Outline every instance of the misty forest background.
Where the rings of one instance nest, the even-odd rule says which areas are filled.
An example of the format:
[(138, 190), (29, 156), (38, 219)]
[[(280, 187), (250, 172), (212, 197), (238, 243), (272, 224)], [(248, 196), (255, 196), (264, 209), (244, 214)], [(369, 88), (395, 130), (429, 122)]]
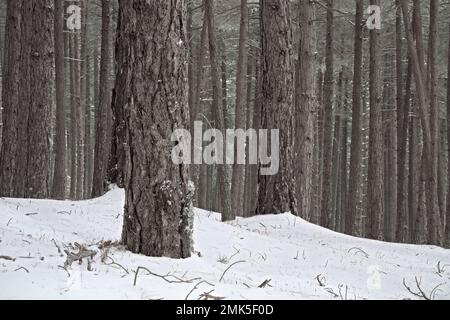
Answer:
[[(113, 183), (126, 190), (123, 242), (132, 250), (150, 255), (189, 256), (189, 205), (222, 213), (223, 221), (233, 220), (237, 216), (291, 212), (313, 223), (346, 234), (394, 242), (450, 246), (450, 147), (450, 82), (450, 5), (447, 1), (278, 0), (242, 1), (185, 0), (100, 0), (61, 1), (55, 0), (0, 0), (0, 21), (2, 133), (0, 163), (0, 197), (71, 199), (79, 200), (102, 196)], [(163, 143), (173, 129), (179, 127), (192, 128), (193, 121), (202, 121), (205, 128), (280, 128), (280, 174), (273, 176), (260, 176), (256, 165), (175, 166), (170, 161), (170, 149)], [(71, 31), (64, 27), (69, 14), (63, 14), (68, 2), (81, 6), (81, 29)], [(369, 4), (381, 6), (382, 29), (369, 30), (366, 25)]]

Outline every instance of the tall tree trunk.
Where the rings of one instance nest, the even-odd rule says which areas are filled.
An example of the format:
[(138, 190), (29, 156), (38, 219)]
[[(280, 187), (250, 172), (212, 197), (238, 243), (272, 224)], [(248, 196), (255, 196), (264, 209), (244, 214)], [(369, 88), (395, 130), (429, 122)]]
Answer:
[[(247, 40), (248, 42), (248, 22), (249, 20), (247, 4), (247, 0), (241, 0), (240, 10), (241, 14), (240, 23), (240, 29), (238, 55), (236, 83), (236, 100), (235, 123), (235, 128), (243, 130), (246, 126), (246, 107), (247, 82), (246, 75), (247, 71), (248, 57)], [(236, 163), (233, 165), (232, 184), (232, 211), (235, 216), (243, 216), (244, 192), (244, 177), (245, 165)], [(235, 159), (239, 157), (235, 154)], [(235, 153), (237, 152), (237, 148), (235, 148)]]
[(297, 76), (299, 88), (296, 91), (297, 96), (295, 100), (295, 136), (296, 152), (295, 156), (297, 183), (297, 191), (298, 203), (297, 210), (300, 215), (304, 217), (310, 217), (312, 209), (313, 188), (314, 144), (314, 126), (317, 112), (316, 87), (317, 83), (316, 76), (316, 46), (317, 40), (316, 29), (316, 12), (314, 3), (306, 0), (300, 0), (299, 16), (300, 18), (300, 36), (298, 58), (299, 63)]
[(361, 160), (362, 138), (362, 122), (361, 118), (362, 114), (362, 66), (363, 32), (363, 26), (364, 0), (356, 0), (355, 28), (354, 51), (354, 64), (353, 87), (352, 118), (352, 124), (350, 166), (348, 201), (346, 213), (345, 233), (349, 235), (354, 235), (355, 220), (357, 213), (359, 188), (360, 184)]
[(77, 164), (76, 199), (81, 200), (84, 194), (83, 187), (84, 189), (85, 162), (84, 152), (85, 124), (85, 81), (84, 83), (85, 75), (85, 60), (86, 45), (85, 41), (86, 31), (86, 17), (85, 12), (87, 12), (87, 3), (84, 1), (81, 2), (81, 29), (79, 33), (75, 35), (76, 39), (75, 58), (76, 56), (77, 61), (75, 61), (75, 82), (76, 120), (77, 148)]
[(334, 7), (334, 0), (327, 0), (326, 44), (325, 51), (325, 61), (326, 69), (324, 77), (324, 83), (323, 104), (324, 108), (323, 125), (324, 134), (323, 151), (323, 171), (322, 194), (322, 203), (320, 224), (324, 227), (332, 228), (332, 197), (331, 182), (332, 160), (332, 125), (334, 81), (333, 82), (334, 66), (333, 41)]
[(22, 44), (21, 40), (22, 30), (22, 10), (23, 0), (8, 0), (7, 5), (7, 16), (6, 25), (5, 44), (3, 76), (2, 101), (3, 108), (2, 117), (3, 122), (2, 131), (2, 143), (0, 157), (0, 196), (5, 197), (13, 197), (13, 186), (17, 164), (16, 161), (16, 154), (19, 147), (17, 143), (18, 137), (18, 133), (17, 129), (19, 120), (19, 110), (21, 102), (21, 93), (19, 88), (21, 87), (20, 75), (21, 55), (21, 48)]
[(119, 8), (122, 24), (118, 35), (119, 39), (128, 39), (132, 51), (140, 54), (128, 56), (128, 49), (117, 51), (118, 61), (124, 61), (124, 57), (128, 57), (127, 72), (134, 79), (124, 87), (117, 87), (116, 95), (122, 95), (127, 98), (126, 117), (127, 143), (126, 149), (125, 184), (126, 199), (124, 219), (123, 242), (130, 251), (152, 256), (165, 256), (175, 258), (186, 258), (191, 255), (192, 209), (193, 187), (189, 182), (188, 166), (174, 164), (171, 159), (171, 151), (173, 144), (170, 140), (173, 128), (189, 129), (189, 110), (187, 96), (187, 87), (185, 11), (185, 2), (181, 0), (172, 0), (169, 6), (166, 0), (147, 2), (136, 0), (119, 0)]
[[(108, 166), (107, 179), (109, 183), (116, 184), (123, 189), (124, 183), (125, 149), (126, 137), (126, 127), (125, 110), (127, 107), (129, 92), (123, 93), (124, 90), (129, 90), (127, 85), (132, 79), (132, 74), (130, 74), (129, 58), (131, 47), (129, 34), (127, 34), (128, 30), (124, 30), (128, 25), (123, 15), (119, 15), (118, 20), (118, 32), (115, 44), (116, 52), (127, 52), (129, 55), (121, 55), (116, 57), (117, 61), (115, 84), (112, 96), (112, 103), (113, 123), (111, 139), (111, 147), (108, 162)], [(117, 93), (122, 91), (121, 95)], [(121, 66), (120, 70), (117, 66)], [(124, 14), (123, 10), (121, 13)]]
[[(429, 80), (428, 82), (430, 102), (431, 157), (430, 171), (432, 169), (432, 177), (435, 194), (433, 196), (433, 202), (439, 203), (438, 164), (439, 162), (439, 127), (440, 127), (437, 91), (438, 78), (436, 62), (438, 53), (437, 50), (438, 25), (439, 13), (439, 0), (430, 0), (430, 21), (429, 40), (428, 57), (429, 61), (428, 66), (428, 74)], [(440, 210), (440, 206), (439, 206), (428, 207), (428, 237), (429, 243), (438, 245), (443, 243)]]
[[(446, 238), (444, 239), (446, 247), (450, 247), (450, 146), (448, 149), (448, 165), (447, 169), (448, 179), (448, 183), (447, 206), (446, 211), (445, 232)], [(447, 83), (447, 141), (450, 142), (450, 42), (449, 40), (448, 56), (448, 62)], [(449, 24), (449, 38), (450, 40), (450, 22)]]
[[(213, 94), (212, 109), (216, 116), (215, 119), (218, 131), (225, 132), (225, 124), (224, 111), (222, 106), (220, 86), (219, 63), (217, 52), (217, 47), (216, 30), (214, 12), (214, 0), (205, 0), (205, 16), (207, 20), (209, 44), (209, 48), (211, 67), (211, 75)], [(217, 165), (218, 185), (221, 197), (222, 220), (227, 221), (234, 220), (235, 214), (231, 209), (231, 192), (228, 169), (226, 165)]]
[(102, 24), (101, 47), (100, 75), (99, 84), (99, 96), (97, 116), (95, 120), (96, 122), (96, 136), (94, 156), (94, 168), (92, 192), (92, 197), (99, 197), (105, 192), (105, 183), (107, 166), (108, 152), (109, 148), (108, 147), (107, 133), (108, 129), (108, 111), (109, 107), (108, 76), (110, 61), (109, 47), (110, 27), (110, 0), (102, 0)]
[(65, 112), (64, 96), (65, 92), (65, 79), (64, 56), (64, 37), (63, 32), (64, 26), (63, 3), (59, 0), (54, 0), (54, 33), (55, 53), (56, 99), (56, 125), (55, 144), (54, 148), (55, 152), (55, 162), (53, 178), (52, 193), (52, 198), (62, 200), (65, 196), (66, 161)]
[(294, 152), (293, 147), (293, 131), (294, 127), (293, 114), (294, 60), (292, 48), (292, 40), (291, 21), (288, 0), (261, 0), (261, 48), (262, 52), (261, 65), (262, 78), (261, 93), (262, 127), (269, 130), (274, 129), (280, 130), (279, 145), (279, 171), (276, 175), (267, 176), (259, 175), (259, 185), (257, 213), (262, 214), (284, 213), (289, 211), (293, 214), (297, 215), (296, 186), (296, 180), (293, 165)]
[(69, 54), (70, 74), (70, 127), (69, 131), (70, 147), (70, 191), (70, 197), (72, 200), (76, 199), (77, 173), (77, 115), (76, 90), (76, 72), (75, 64), (79, 62), (76, 59), (76, 45), (75, 41), (76, 33), (74, 34), (68, 34), (68, 50)]
[[(382, 115), (382, 99), (381, 76), (381, 39), (380, 30), (374, 29), (370, 31), (370, 122), (369, 145), (368, 190), (368, 205), (369, 237), (373, 239), (383, 240), (384, 203), (383, 184), (383, 144)], [(371, 5), (380, 5), (380, 0), (371, 0)]]
[[(406, 163), (407, 141), (408, 112), (409, 96), (407, 101), (405, 101), (404, 91), (403, 66), (403, 47), (402, 18), (400, 2), (397, 0), (396, 5), (396, 81), (397, 93), (396, 97), (397, 113), (397, 133), (398, 171), (397, 200), (398, 201), (397, 208), (396, 234), (395, 238), (397, 242), (406, 242), (406, 237), (405, 235), (406, 217), (407, 204), (406, 199), (406, 175), (407, 171)], [(410, 92), (410, 88), (406, 88), (406, 90)], [(411, 85), (411, 81), (409, 81), (409, 86)]]
[[(422, 127), (423, 139), (423, 163), (422, 167), (424, 171), (424, 177), (426, 181), (426, 188), (425, 188), (428, 219), (427, 228), (431, 228), (436, 230), (437, 225), (435, 220), (438, 216), (439, 210), (437, 191), (437, 171), (433, 165), (432, 136), (429, 122), (430, 118), (428, 110), (429, 104), (429, 98), (426, 83), (426, 79), (424, 69), (424, 61), (419, 57), (423, 57), (423, 48), (421, 45), (421, 36), (420, 2), (415, 1), (415, 21), (414, 29), (417, 35), (416, 48), (414, 48), (413, 30), (408, 15), (408, 8), (406, 0), (401, 0), (402, 9), (408, 44), (408, 51), (412, 62), (417, 94), (418, 104)], [(428, 236), (429, 243), (438, 243), (437, 232), (429, 232)]]
[[(201, 31), (199, 44), (198, 44), (196, 60), (196, 71), (195, 80), (196, 82), (194, 96), (194, 114), (191, 114), (191, 119), (195, 121), (203, 121), (203, 117), (198, 114), (203, 113), (201, 99), (201, 92), (204, 82), (203, 80), (204, 76), (204, 60), (207, 48), (206, 45), (208, 34), (207, 21), (205, 15), (203, 18), (203, 23)], [(195, 163), (192, 174), (197, 193), (197, 205), (201, 208), (206, 208), (206, 183), (205, 166), (200, 163)]]

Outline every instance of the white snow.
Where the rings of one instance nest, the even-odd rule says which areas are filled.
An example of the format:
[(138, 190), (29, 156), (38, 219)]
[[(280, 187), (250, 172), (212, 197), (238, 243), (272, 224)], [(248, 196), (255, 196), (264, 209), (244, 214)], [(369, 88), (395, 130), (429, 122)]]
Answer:
[[(102, 198), (80, 202), (37, 200), (0, 199), (0, 255), (15, 258), (14, 262), (0, 257), (0, 299), (185, 299), (189, 293), (189, 299), (198, 299), (203, 293), (212, 291), (210, 295), (232, 299), (418, 299), (403, 286), (403, 279), (413, 291), (418, 291), (414, 278), (420, 279), (421, 289), (429, 296), (434, 289), (434, 299), (450, 299), (450, 251), (435, 247), (389, 244), (345, 236), (317, 227), (289, 214), (264, 216), (239, 220), (228, 224), (221, 223), (219, 214), (196, 209), (195, 214), (194, 237), (196, 254), (191, 259), (175, 260), (164, 258), (153, 258), (132, 254), (120, 248), (111, 249), (109, 256), (126, 269), (129, 275), (119, 265), (107, 265), (101, 262), (101, 252), (96, 244), (103, 240), (120, 240), (124, 195), (122, 190), (114, 189)], [(87, 271), (87, 260), (80, 264), (74, 263), (68, 274), (64, 269), (65, 253), (59, 254), (55, 243), (63, 249), (74, 241), (98, 251), (92, 264), (92, 271)], [(160, 275), (170, 275), (168, 279), (196, 280), (180, 283), (170, 283), (141, 269), (135, 286), (133, 285), (135, 270), (140, 266)], [(270, 280), (269, 286), (258, 288), (266, 280)], [(220, 282), (223, 273), (229, 266), (238, 261), (224, 275)]]

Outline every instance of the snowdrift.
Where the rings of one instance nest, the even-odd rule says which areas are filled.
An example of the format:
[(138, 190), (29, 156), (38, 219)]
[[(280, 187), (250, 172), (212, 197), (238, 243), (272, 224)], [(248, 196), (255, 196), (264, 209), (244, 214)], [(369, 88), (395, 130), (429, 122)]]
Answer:
[[(102, 198), (80, 202), (16, 199), (0, 199), (0, 299), (257, 299), (266, 300), (289, 299), (334, 299), (343, 300), (368, 299), (450, 299), (450, 251), (438, 247), (391, 244), (355, 238), (335, 233), (311, 224), (289, 214), (254, 217), (225, 224), (220, 222), (219, 214), (196, 209), (194, 231), (195, 253), (191, 259), (175, 260), (164, 258), (151, 258), (129, 253), (113, 243), (120, 239), (124, 196), (122, 189), (114, 189)], [(93, 259), (85, 258), (81, 264), (75, 262), (65, 269), (66, 252), (77, 252), (76, 244), (97, 252)]]

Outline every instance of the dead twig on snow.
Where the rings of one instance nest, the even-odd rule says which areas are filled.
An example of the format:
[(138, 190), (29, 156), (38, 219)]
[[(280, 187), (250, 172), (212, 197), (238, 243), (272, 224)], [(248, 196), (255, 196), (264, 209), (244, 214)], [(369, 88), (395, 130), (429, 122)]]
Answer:
[(193, 292), (198, 289), (198, 286), (204, 283), (205, 283), (211, 286), (214, 286), (214, 284), (212, 284), (205, 280), (203, 280), (199, 282), (193, 287), (195, 288), (192, 288), (185, 298), (186, 301), (188, 298), (192, 293)]
[(1, 259), (11, 261), (13, 261), (13, 263), (16, 259), (12, 257), (8, 256), (0, 256), (0, 261)]
[(231, 264), (228, 268), (226, 268), (221, 277), (219, 281), (220, 282), (221, 282), (225, 275), (228, 270), (232, 267), (237, 264), (247, 262), (243, 260), (241, 260), (236, 262), (235, 262)]
[(23, 270), (27, 272), (28, 273), (30, 273), (28, 269), (24, 267), (23, 268), (22, 266), (14, 270), (15, 272), (21, 270)]
[(403, 280), (403, 284), (406, 289), (413, 295), (417, 297), (421, 298), (425, 300), (434, 300), (435, 298), (436, 293), (441, 286), (444, 285), (443, 283), (438, 285), (429, 293), (431, 294), (426, 294), (423, 290), (421, 286), (421, 279), (419, 280), (416, 276), (415, 279), (415, 283), (418, 291), (414, 291), (406, 284), (406, 280), (404, 278)]
[[(152, 275), (160, 278), (169, 283), (191, 283), (196, 280), (198, 280), (201, 278), (196, 278), (185, 280), (178, 277), (174, 275), (169, 274), (165, 275), (160, 275), (153, 272), (146, 268), (145, 267), (139, 266), (136, 271), (135, 273), (134, 282), (134, 286), (136, 286), (137, 281), (137, 277), (140, 270), (144, 270), (149, 274), (147, 275)], [(169, 278), (172, 278), (176, 280), (172, 280)]]

